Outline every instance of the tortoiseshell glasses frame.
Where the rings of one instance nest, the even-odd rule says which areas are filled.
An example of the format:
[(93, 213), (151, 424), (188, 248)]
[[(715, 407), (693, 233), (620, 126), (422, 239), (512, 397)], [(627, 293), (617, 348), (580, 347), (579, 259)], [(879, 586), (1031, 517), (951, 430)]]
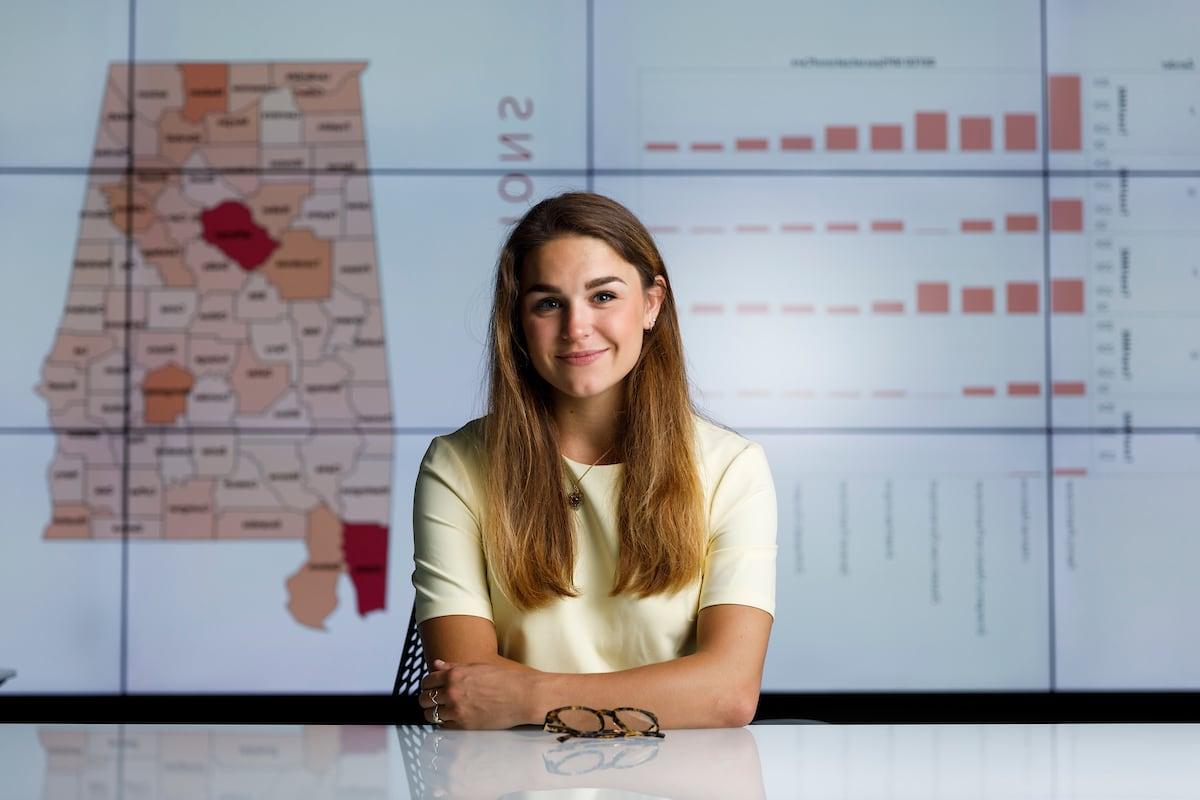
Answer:
[[(546, 714), (543, 730), (554, 733), (562, 733), (556, 741), (563, 742), (572, 737), (604, 739), (630, 737), (644, 737), (665, 738), (665, 734), (661, 732), (657, 716), (648, 710), (632, 707), (620, 707), (612, 709), (595, 709), (588, 706), (572, 706), (554, 708)], [(560, 717), (560, 712), (577, 711), (590, 712), (596, 716), (598, 723), (597, 730), (581, 730), (563, 723)], [(652, 723), (647, 730), (638, 730), (625, 724), (617, 714), (622, 711), (635, 712), (644, 716)], [(607, 729), (605, 717), (612, 719), (617, 729)]]

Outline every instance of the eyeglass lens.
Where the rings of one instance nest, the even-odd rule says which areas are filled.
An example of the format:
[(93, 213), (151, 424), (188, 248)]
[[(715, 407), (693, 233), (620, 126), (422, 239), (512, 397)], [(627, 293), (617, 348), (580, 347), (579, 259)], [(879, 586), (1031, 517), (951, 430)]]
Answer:
[[(571, 709), (558, 712), (558, 716), (563, 725), (580, 732), (587, 733), (594, 733), (602, 730), (607, 726), (603, 715), (586, 709)], [(632, 731), (643, 732), (650, 731), (654, 726), (654, 722), (649, 717), (635, 709), (617, 709), (614, 714), (620, 726)]]

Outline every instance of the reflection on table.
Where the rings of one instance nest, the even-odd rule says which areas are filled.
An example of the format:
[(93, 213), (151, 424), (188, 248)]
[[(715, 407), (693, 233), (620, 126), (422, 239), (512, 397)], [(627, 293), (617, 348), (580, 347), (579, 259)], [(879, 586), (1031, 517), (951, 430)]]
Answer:
[(558, 798), (843, 797), (866, 798), (989, 797), (1100, 799), (1116, 797), (1191, 797), (1200, 784), (1200, 725), (916, 725), (906, 726), (762, 725), (739, 729), (668, 731), (665, 739), (573, 740), (562, 742), (534, 727), (492, 732), (449, 731), (432, 727), (312, 726), (60, 725), (0, 725), (0, 797), (40, 797), (44, 800), (99, 798), (170, 798), (180, 800), (219, 800), (259, 798)]

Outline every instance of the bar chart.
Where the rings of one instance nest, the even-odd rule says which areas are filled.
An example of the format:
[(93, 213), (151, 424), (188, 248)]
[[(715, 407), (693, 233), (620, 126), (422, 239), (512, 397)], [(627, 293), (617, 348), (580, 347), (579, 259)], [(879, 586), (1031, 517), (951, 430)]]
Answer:
[[(1042, 88), (1036, 3), (966, 4), (949, 8), (939, 3), (866, 4), (837, 8), (806, 4), (778, 4), (772, 8), (772, 30), (764, 30), (760, 19), (731, 4), (709, 4), (703, 12), (680, 4), (618, 4), (604, 9), (597, 22), (602, 45), (597, 52), (596, 115), (634, 111), (633, 124), (599, 128), (595, 156), (600, 167), (651, 169), (982, 169), (1035, 170), (1041, 167)], [(720, 26), (709, 17), (720, 13)]]
[[(1044, 230), (1040, 180), (970, 178), (959, 181), (912, 177), (760, 178), (727, 176), (713, 177), (605, 178), (599, 188), (626, 203), (651, 225), (674, 281), (693, 378), (706, 408), (730, 425), (759, 427), (1045, 427), (1047, 395), (1076, 398), (1087, 394), (1088, 372), (1062, 371), (1046, 382), (1045, 316), (1080, 317), (1086, 292), (1081, 278), (1065, 275), (1045, 285), (1043, 237), (1030, 233)], [(1052, 210), (1050, 229), (1062, 225)]]
[[(1040, 93), (1037, 73), (984, 76), (972, 71), (953, 72), (935, 69), (915, 74), (866, 74), (829, 68), (813, 70), (762, 70), (748, 76), (742, 72), (652, 71), (641, 76), (641, 140), (636, 164), (643, 168), (894, 168), (903, 169), (946, 168), (1035, 169), (1040, 166)], [(711, 119), (696, 119), (695, 109), (722, 109)], [(904, 106), (915, 97), (929, 97), (923, 107)], [(984, 114), (983, 108), (997, 107), (1014, 110)]]
[[(951, 115), (947, 110), (913, 111), (907, 122), (817, 125), (817, 133), (782, 133), (772, 136), (736, 136), (732, 139), (659, 138), (646, 140), (641, 147), (646, 154), (700, 153), (704, 154), (747, 153), (866, 153), (881, 154), (907, 152), (977, 154), (1001, 152), (1010, 153), (1031, 153), (1038, 150), (1038, 115), (1032, 111), (1003, 113), (998, 120), (991, 115), (953, 114), (955, 133), (952, 143)], [(646, 91), (648, 107), (659, 107), (663, 96), (678, 96), (678, 90), (670, 85)], [(671, 163), (666, 159), (652, 160), (648, 157), (643, 160), (644, 165)], [(716, 76), (706, 76), (699, 79), (710, 86)], [(702, 164), (701, 159), (687, 162)]]

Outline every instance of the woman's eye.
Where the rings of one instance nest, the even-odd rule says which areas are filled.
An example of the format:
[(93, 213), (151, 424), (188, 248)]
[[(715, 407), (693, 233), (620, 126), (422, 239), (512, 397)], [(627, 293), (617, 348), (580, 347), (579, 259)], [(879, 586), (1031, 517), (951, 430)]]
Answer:
[(535, 311), (540, 311), (551, 310), (557, 307), (558, 303), (557, 299), (553, 298), (544, 298), (535, 303), (534, 308)]
[(606, 302), (616, 298), (616, 295), (610, 292), (604, 291), (606, 292), (601, 292), (595, 295), (594, 299), (602, 302)]

